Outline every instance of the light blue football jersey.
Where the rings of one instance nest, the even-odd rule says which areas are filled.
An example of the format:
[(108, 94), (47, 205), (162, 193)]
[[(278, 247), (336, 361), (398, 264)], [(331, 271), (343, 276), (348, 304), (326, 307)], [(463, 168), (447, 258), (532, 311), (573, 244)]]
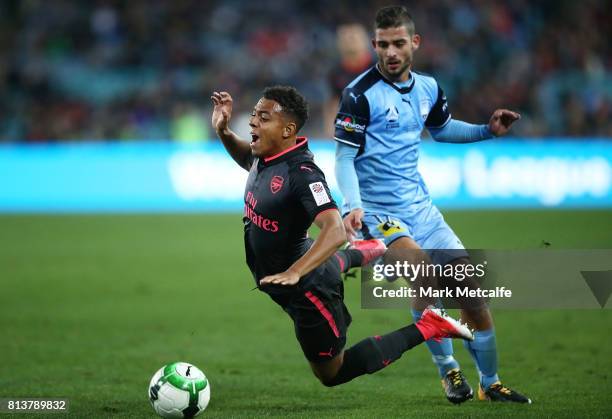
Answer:
[[(358, 179), (363, 208), (366, 212), (397, 215), (409, 217), (425, 205), (431, 205), (429, 192), (417, 167), (421, 132), (425, 128), (441, 128), (451, 120), (445, 95), (433, 77), (415, 72), (410, 72), (410, 78), (403, 88), (386, 79), (375, 66), (359, 76), (344, 89), (335, 123), (335, 140), (360, 149), (354, 163)], [(350, 210), (344, 205), (343, 213)]]

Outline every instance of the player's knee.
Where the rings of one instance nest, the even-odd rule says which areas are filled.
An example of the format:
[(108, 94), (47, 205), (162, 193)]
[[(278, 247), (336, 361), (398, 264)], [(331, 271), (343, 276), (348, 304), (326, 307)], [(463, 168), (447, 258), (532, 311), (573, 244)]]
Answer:
[(321, 363), (315, 363), (311, 362), (311, 367), (314, 374), (320, 382), (322, 384), (327, 387), (331, 387), (340, 384), (338, 380), (338, 376), (340, 372), (341, 368), (343, 364), (343, 356), (337, 356), (331, 360), (327, 362)]
[(317, 377), (322, 385), (326, 387), (334, 387), (339, 385), (345, 383), (353, 377), (347, 379), (345, 371), (339, 370), (335, 374), (331, 375), (319, 376)]
[(471, 260), (469, 257), (465, 256), (461, 256), (450, 261), (450, 264), (457, 265), (471, 265)]
[(336, 386), (340, 383), (335, 380), (335, 377), (331, 378), (328, 377), (324, 378), (319, 377), (319, 379), (320, 383), (326, 387), (332, 387)]
[(338, 373), (337, 371), (332, 373), (333, 372), (328, 372), (316, 371), (317, 370), (313, 371), (314, 375), (316, 376), (320, 383), (326, 387), (332, 387), (338, 385), (339, 383), (337, 379)]
[(392, 264), (398, 261), (401, 262), (407, 262), (416, 265), (422, 263), (430, 263), (430, 259), (427, 253), (417, 245), (409, 237), (402, 237), (402, 238), (395, 240), (389, 247), (384, 257), (384, 262)]
[(481, 305), (475, 303), (469, 304), (464, 304), (464, 307), (462, 307), (462, 316), (470, 325), (478, 330), (485, 329), (492, 327), (493, 321), (491, 313), (486, 304), (487, 303), (483, 301)]

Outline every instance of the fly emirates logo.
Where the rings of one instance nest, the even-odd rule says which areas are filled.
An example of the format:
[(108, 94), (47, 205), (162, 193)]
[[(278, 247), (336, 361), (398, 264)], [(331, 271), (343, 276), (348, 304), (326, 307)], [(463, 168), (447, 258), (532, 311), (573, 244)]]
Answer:
[(256, 225), (263, 230), (275, 233), (279, 231), (278, 221), (268, 219), (259, 214), (256, 213), (255, 210), (257, 204), (257, 200), (254, 196), (252, 192), (248, 191), (246, 197), (244, 207), (244, 215), (252, 221)]

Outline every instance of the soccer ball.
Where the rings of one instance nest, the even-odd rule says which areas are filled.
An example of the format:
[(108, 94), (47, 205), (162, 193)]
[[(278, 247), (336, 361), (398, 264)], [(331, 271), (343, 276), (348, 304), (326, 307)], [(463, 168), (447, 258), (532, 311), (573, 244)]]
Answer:
[(181, 362), (175, 362), (165, 366), (155, 373), (150, 382), (149, 389), (149, 398), (154, 410), (163, 418), (190, 418), (196, 416), (205, 410), (210, 400), (210, 383), (203, 372), (192, 364)]

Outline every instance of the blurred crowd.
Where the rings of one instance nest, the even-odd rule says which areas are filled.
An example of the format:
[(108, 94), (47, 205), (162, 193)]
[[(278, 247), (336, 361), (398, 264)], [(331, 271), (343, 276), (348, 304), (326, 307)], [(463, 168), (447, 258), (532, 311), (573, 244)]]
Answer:
[[(310, 102), (312, 116), (303, 133), (312, 137), (329, 137), (339, 93), (345, 83), (374, 62), (370, 45), (374, 13), (388, 1), (261, 0), (256, 2), (232, 0), (136, 0), (124, 1), (102, 0), (87, 2), (72, 0), (4, 0), (0, 4), (0, 141), (109, 140), (148, 140), (203, 141), (216, 138), (210, 126), (210, 91), (226, 90), (233, 94), (236, 103), (232, 124), (239, 133), (247, 131), (247, 115), (267, 84), (292, 84), (302, 91)], [(513, 134), (526, 137), (565, 136), (612, 137), (612, 8), (607, 0), (546, 0), (538, 1), (443, 0), (407, 3), (423, 41), (415, 59), (415, 69), (433, 74), (447, 94), (454, 118), (484, 123), (496, 107), (509, 107), (524, 115)]]

